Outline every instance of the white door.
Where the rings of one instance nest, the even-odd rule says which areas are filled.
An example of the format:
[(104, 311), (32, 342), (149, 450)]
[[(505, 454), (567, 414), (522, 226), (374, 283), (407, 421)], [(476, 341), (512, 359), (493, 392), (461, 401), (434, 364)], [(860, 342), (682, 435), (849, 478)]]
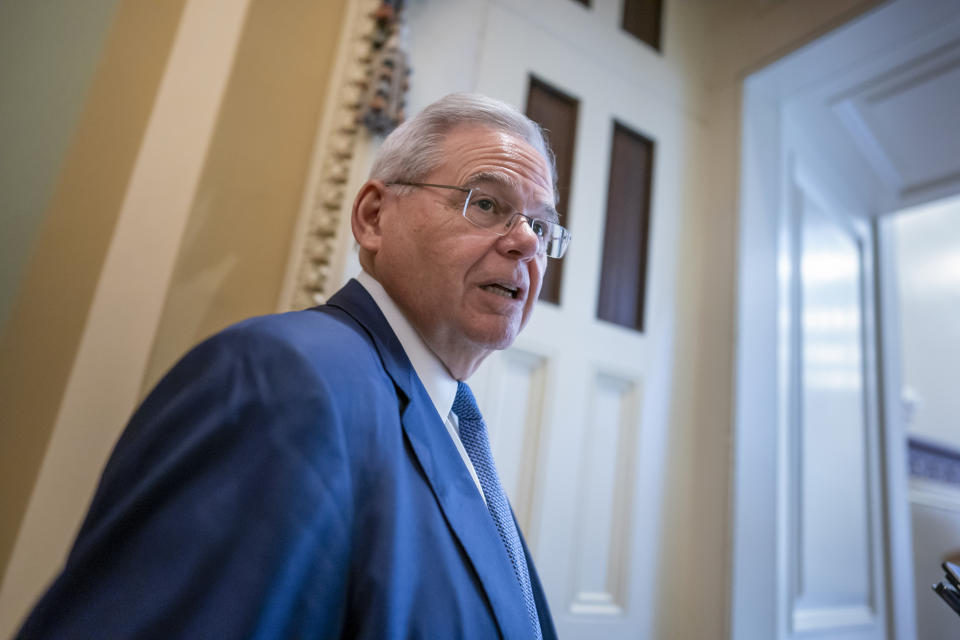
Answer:
[[(473, 381), (491, 432), (495, 457), (545, 586), (561, 638), (651, 638), (658, 566), (659, 506), (670, 394), (676, 237), (683, 161), (682, 112), (649, 88), (666, 64), (660, 55), (619, 28), (619, 2), (594, 2), (591, 10), (568, 0), (488, 4), (474, 89), (524, 108), (531, 75), (580, 100), (570, 201), (561, 203), (561, 213), (568, 211), (573, 241), (564, 261), (560, 304), (539, 303), (531, 322), (510, 350), (490, 357)], [(641, 332), (597, 319), (611, 146), (616, 122), (655, 141), (651, 205), (645, 329)]]
[(779, 257), (784, 263), (781, 308), (784, 312), (780, 335), (783, 372), (781, 397), (785, 400), (781, 428), (784, 439), (781, 454), (784, 511), (780, 515), (782, 566), (779, 589), (784, 620), (783, 638), (841, 638), (877, 640), (887, 637), (884, 546), (881, 504), (879, 405), (875, 348), (872, 241), (868, 222), (853, 215), (824, 188), (823, 181), (796, 155), (789, 176), (789, 193)]

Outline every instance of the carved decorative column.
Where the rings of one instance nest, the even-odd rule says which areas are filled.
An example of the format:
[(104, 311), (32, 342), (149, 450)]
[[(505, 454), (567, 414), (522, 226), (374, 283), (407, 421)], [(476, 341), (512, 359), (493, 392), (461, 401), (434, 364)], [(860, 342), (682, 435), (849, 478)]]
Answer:
[(282, 310), (305, 308), (323, 303), (338, 285), (331, 277), (338, 243), (351, 241), (340, 237), (353, 194), (346, 192), (357, 150), (366, 127), (374, 135), (385, 135), (403, 120), (404, 99), (409, 71), (402, 45), (401, 1), (383, 2), (379, 0), (356, 0), (348, 3), (344, 34), (332, 75), (330, 96), (320, 129), (312, 169), (315, 174), (309, 184), (305, 203), (292, 248), (291, 260), (280, 304)]

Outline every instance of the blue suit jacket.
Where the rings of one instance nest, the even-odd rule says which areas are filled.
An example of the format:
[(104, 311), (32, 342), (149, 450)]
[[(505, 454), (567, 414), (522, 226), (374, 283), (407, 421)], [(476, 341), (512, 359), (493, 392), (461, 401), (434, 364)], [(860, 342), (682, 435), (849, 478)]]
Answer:
[[(519, 585), (488, 511), (436, 411), (389, 325), (365, 290), (353, 280), (322, 308), (245, 320), (203, 343), (177, 364), (139, 408), (116, 446), (65, 568), (23, 626), (20, 638), (525, 638), (531, 635)], [(545, 639), (556, 635), (538, 577), (527, 553), (531, 579)]]

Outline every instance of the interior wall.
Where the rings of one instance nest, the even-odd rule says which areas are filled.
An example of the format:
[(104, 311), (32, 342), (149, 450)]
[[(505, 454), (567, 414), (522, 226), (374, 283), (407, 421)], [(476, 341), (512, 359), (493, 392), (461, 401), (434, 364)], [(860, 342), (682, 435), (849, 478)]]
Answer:
[(0, 4), (0, 84), (3, 96), (0, 108), (0, 209), (3, 213), (4, 232), (0, 237), (0, 328), (5, 324), (32, 247), (39, 231), (73, 130), (81, 113), (117, 7), (117, 0), (92, 0), (88, 2), (33, 2), (29, 0), (11, 0)]
[(183, 238), (143, 384), (144, 395), (179, 357), (200, 340), (245, 317), (275, 312), (303, 193), (339, 36), (346, 0), (292, 0), (279, 3), (269, 0), (252, 1), (222, 107)]
[(910, 416), (908, 434), (960, 451), (960, 431), (957, 427), (957, 417), (960, 413), (960, 397), (956, 392), (956, 382), (960, 375), (960, 290), (960, 196), (912, 208), (899, 214), (893, 221), (896, 239), (896, 256), (901, 334), (902, 379)]
[[(155, 352), (176, 357), (204, 335), (245, 315), (274, 311), (309, 161), (345, 2), (180, 0), (161, 3), (120, 2), (69, 150), (36, 251), (21, 284), (21, 296), (5, 332), (0, 367), (0, 451), (3, 552), (9, 555), (0, 596), (0, 637), (12, 631), (65, 555), (110, 449), (134, 403), (124, 385), (141, 386), (151, 342)], [(226, 262), (237, 269), (213, 285), (190, 291), (209, 264), (218, 269)]]
[[(5, 157), (0, 186), (4, 217), (3, 252), (13, 242), (21, 245), (10, 253), (16, 256), (30, 255), (15, 283), (4, 283), (5, 296), (13, 288), (18, 292), (0, 338), (0, 508), (0, 572), (5, 570), (55, 419), (129, 179), (183, 5), (183, 0), (160, 3), (96, 3), (82, 10), (73, 3), (32, 3), (29, 12), (16, 3), (0, 7), (2, 65), (24, 63), (24, 73), (48, 77), (9, 99), (5, 88), (0, 115)], [(35, 43), (61, 40), (51, 51), (56, 61), (35, 52)], [(8, 173), (6, 162), (11, 148), (23, 165)], [(45, 103), (64, 100), (59, 109)], [(76, 16), (89, 8), (90, 16)], [(36, 242), (29, 242), (36, 226)], [(7, 29), (17, 32), (7, 40)], [(66, 149), (57, 157), (59, 144)], [(70, 27), (76, 19), (76, 34)]]

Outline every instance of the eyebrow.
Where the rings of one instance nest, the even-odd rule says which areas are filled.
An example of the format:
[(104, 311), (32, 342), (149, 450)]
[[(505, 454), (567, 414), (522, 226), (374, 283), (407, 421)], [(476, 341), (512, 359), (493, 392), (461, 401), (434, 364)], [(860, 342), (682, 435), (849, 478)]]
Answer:
[(482, 172), (471, 175), (463, 185), (467, 188), (474, 188), (489, 184), (493, 184), (504, 187), (510, 188), (516, 191), (521, 189), (519, 182), (501, 173), (487, 171), (489, 172)]
[[(518, 192), (522, 190), (518, 181), (501, 173), (495, 172), (480, 172), (469, 177), (463, 185), (466, 188), (472, 189), (492, 184), (514, 190)], [(542, 202), (540, 204), (546, 215), (547, 221), (554, 223), (559, 223), (559, 215), (554, 206), (550, 203)]]

